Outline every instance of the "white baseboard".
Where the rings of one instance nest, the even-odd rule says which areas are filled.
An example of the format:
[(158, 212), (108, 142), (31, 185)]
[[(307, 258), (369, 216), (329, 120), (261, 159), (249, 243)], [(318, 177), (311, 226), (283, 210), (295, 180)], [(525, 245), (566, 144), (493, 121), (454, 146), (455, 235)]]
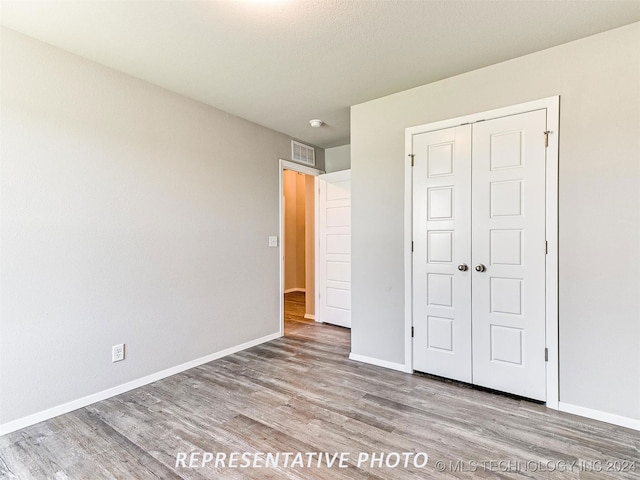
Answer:
[(89, 405), (143, 386), (220, 358), (281, 337), (282, 333), (278, 332), (205, 356), (152, 374), (103, 391), (80, 398), (7, 423), (0, 424), (0, 436), (35, 424)]
[(304, 288), (291, 288), (289, 289), (285, 289), (284, 293), (287, 294), (285, 293), (299, 292), (306, 293), (306, 289)]
[(315, 315), (311, 314), (305, 314), (304, 317), (306, 319), (314, 320), (315, 322)]
[(375, 358), (352, 353), (349, 354), (349, 359), (356, 361), (365, 363), (390, 369), (400, 371), (406, 373), (412, 373), (412, 370), (406, 366), (406, 365), (387, 361)]
[(600, 411), (584, 407), (574, 405), (562, 402), (559, 402), (559, 410), (563, 412), (577, 415), (589, 418), (640, 431), (640, 420)]

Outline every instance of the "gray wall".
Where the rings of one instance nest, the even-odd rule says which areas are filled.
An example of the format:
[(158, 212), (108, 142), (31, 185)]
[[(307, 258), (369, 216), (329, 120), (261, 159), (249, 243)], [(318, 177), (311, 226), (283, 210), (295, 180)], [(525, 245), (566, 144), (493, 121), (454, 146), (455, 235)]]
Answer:
[(349, 144), (337, 147), (329, 148), (325, 149), (325, 167), (326, 173), (351, 169), (350, 168), (351, 162), (351, 149)]
[[(268, 236), (278, 233), (278, 158), (290, 159), (290, 138), (7, 30), (1, 30), (1, 126), (0, 379), (0, 423), (5, 423), (279, 331), (278, 249), (268, 247)], [(111, 345), (126, 343), (126, 361), (111, 364)], [(324, 168), (323, 150), (317, 149), (318, 167)]]
[(559, 209), (559, 237), (560, 401), (640, 420), (640, 23), (636, 24), (352, 107), (351, 116), (353, 284), (352, 299), (352, 353), (404, 364), (404, 295), (403, 260), (404, 128), (561, 94)]

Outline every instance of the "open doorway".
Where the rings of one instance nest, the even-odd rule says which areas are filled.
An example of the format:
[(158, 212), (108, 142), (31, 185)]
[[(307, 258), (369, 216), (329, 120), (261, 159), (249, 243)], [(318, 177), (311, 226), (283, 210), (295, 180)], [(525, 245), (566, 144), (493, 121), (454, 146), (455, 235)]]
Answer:
[(313, 323), (315, 319), (315, 277), (314, 194), (314, 177), (303, 173), (286, 169), (283, 173), (283, 245), (284, 285), (284, 335), (303, 325)]
[(315, 176), (323, 172), (312, 168), (281, 160), (280, 165), (280, 203), (281, 287), (280, 292), (281, 332), (284, 336), (292, 331), (315, 323), (316, 316), (315, 295), (315, 261), (316, 247), (315, 224), (316, 220), (315, 203)]

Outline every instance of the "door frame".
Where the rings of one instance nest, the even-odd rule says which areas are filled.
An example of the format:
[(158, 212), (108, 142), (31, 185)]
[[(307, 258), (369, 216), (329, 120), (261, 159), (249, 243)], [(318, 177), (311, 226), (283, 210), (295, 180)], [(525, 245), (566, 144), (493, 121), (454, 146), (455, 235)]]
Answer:
[[(278, 244), (279, 258), (279, 294), (280, 336), (284, 336), (284, 297), (285, 283), (284, 260), (284, 219), (283, 190), (283, 174), (285, 170), (290, 170), (315, 177), (326, 172), (324, 171), (287, 160), (279, 159), (279, 194), (278, 198), (279, 224), (279, 240)], [(314, 314), (317, 318), (317, 303), (314, 308)], [(314, 214), (314, 221), (317, 227), (317, 215)], [(314, 192), (318, 187), (314, 186)], [(314, 239), (314, 245), (318, 242)], [(316, 261), (314, 256), (314, 262)]]
[(560, 96), (554, 96), (510, 106), (411, 127), (405, 129), (405, 165), (404, 236), (405, 324), (405, 371), (413, 372), (413, 349), (411, 331), (413, 316), (413, 294), (412, 233), (413, 181), (411, 156), (413, 135), (454, 127), (464, 124), (504, 117), (542, 109), (547, 109), (548, 146), (546, 153), (546, 176), (545, 225), (548, 250), (545, 259), (545, 339), (548, 352), (548, 360), (546, 364), (546, 406), (557, 410), (559, 406), (559, 356), (558, 333), (558, 196), (559, 108)]

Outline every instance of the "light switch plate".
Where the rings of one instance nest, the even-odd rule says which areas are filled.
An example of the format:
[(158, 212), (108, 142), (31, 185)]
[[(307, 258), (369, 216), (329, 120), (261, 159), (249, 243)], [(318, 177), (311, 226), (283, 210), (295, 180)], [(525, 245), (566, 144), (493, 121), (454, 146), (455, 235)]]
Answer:
[(269, 236), (269, 247), (277, 247), (278, 245), (278, 237), (276, 236)]

